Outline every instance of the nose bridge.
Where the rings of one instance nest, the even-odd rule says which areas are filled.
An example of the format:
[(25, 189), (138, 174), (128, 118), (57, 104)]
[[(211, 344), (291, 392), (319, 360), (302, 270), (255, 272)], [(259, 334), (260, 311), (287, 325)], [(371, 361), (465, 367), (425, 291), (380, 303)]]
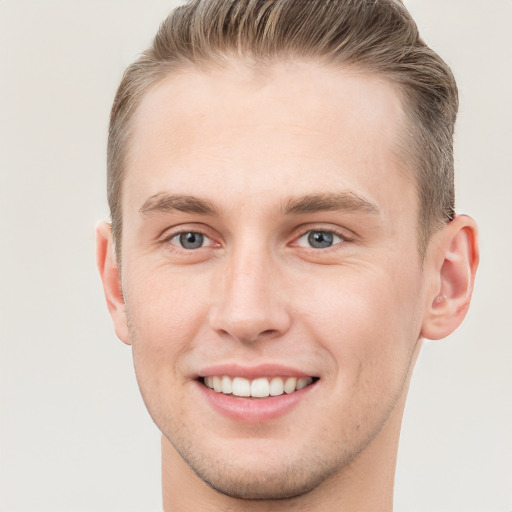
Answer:
[(212, 309), (211, 324), (214, 329), (225, 334), (228, 334), (242, 342), (251, 342), (261, 337), (277, 336), (283, 333), (288, 329), (290, 321), (286, 305), (283, 300), (280, 284), (278, 264), (269, 248), (253, 240), (248, 243), (239, 243), (226, 258), (222, 266), (220, 279), (222, 284), (218, 290), (218, 296)]

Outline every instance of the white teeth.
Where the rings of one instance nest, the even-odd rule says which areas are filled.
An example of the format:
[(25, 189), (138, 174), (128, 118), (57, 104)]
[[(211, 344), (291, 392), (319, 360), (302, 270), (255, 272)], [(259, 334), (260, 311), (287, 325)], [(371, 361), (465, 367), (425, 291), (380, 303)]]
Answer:
[(308, 377), (304, 378), (299, 378), (297, 382), (296, 389), (299, 390), (305, 387), (311, 383), (312, 383), (312, 378)]
[(232, 394), (236, 396), (249, 397), (251, 393), (251, 386), (250, 381), (244, 378), (237, 377), (232, 380)]
[(284, 378), (278, 377), (274, 377), (270, 379), (265, 377), (258, 378), (251, 381), (241, 377), (236, 377), (232, 379), (228, 376), (209, 376), (204, 378), (204, 384), (209, 388), (224, 394), (231, 394), (242, 397), (253, 397), (262, 398), (270, 396), (279, 396), (284, 393), (289, 394), (304, 388), (313, 382), (312, 377), (303, 377), (299, 378), (293, 377)]
[(213, 379), (213, 389), (218, 392), (221, 392), (222, 390), (222, 381), (220, 377), (216, 376), (214, 376)]
[(221, 391), (226, 394), (231, 394), (232, 392), (232, 382), (230, 378), (226, 376), (223, 376), (222, 379), (222, 389)]
[(251, 397), (269, 397), (269, 381), (265, 378), (259, 378), (252, 381), (251, 386)]
[(275, 377), (271, 379), (269, 393), (272, 396), (278, 396), (283, 394), (284, 390), (283, 378)]
[(284, 392), (288, 394), (292, 393), (296, 388), (297, 379), (293, 377), (291, 377), (287, 379), (284, 385)]

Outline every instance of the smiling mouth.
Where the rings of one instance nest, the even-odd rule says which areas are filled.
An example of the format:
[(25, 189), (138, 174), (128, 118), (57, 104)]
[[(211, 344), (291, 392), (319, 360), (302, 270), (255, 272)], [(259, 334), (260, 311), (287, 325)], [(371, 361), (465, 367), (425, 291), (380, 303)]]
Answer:
[(206, 387), (219, 393), (241, 397), (265, 398), (271, 396), (280, 396), (284, 394), (291, 394), (315, 383), (319, 379), (315, 377), (262, 377), (250, 380), (242, 377), (233, 377), (225, 376), (210, 376), (199, 379)]

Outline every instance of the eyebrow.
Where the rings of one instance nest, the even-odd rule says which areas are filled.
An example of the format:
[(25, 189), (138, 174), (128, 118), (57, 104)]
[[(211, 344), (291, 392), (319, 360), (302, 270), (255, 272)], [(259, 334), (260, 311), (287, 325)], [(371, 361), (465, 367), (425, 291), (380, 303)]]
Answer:
[(138, 212), (144, 215), (155, 212), (168, 213), (175, 211), (186, 213), (192, 213), (206, 215), (216, 215), (216, 210), (210, 201), (194, 196), (177, 194), (171, 195), (160, 193), (154, 195), (147, 199)]
[[(377, 215), (381, 212), (377, 205), (353, 192), (340, 192), (336, 193), (327, 193), (311, 194), (286, 200), (281, 210), (286, 215), (305, 215), (323, 211), (358, 212), (373, 214)], [(177, 211), (184, 213), (191, 213), (211, 216), (218, 215), (218, 211), (211, 201), (195, 196), (178, 194), (172, 195), (164, 193), (158, 193), (148, 198), (139, 210), (142, 215), (153, 213), (171, 213)]]
[(292, 214), (301, 215), (315, 213), (323, 211), (334, 211), (360, 213), (359, 212), (377, 215), (380, 213), (379, 207), (375, 204), (353, 192), (339, 192), (337, 193), (329, 193), (313, 194), (291, 199), (286, 202), (283, 209), (285, 214)]

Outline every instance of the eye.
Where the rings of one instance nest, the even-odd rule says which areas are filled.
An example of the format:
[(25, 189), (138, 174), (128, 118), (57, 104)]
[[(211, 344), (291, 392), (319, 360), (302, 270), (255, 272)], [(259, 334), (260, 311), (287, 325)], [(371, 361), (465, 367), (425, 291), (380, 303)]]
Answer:
[(179, 233), (173, 236), (170, 240), (171, 244), (182, 248), (188, 250), (192, 250), (200, 248), (207, 244), (211, 244), (212, 241), (205, 235), (200, 232), (185, 232)]
[(303, 235), (298, 239), (297, 244), (302, 247), (310, 247), (316, 249), (321, 249), (328, 248), (344, 241), (344, 239), (340, 236), (331, 231), (314, 230), (308, 232)]

